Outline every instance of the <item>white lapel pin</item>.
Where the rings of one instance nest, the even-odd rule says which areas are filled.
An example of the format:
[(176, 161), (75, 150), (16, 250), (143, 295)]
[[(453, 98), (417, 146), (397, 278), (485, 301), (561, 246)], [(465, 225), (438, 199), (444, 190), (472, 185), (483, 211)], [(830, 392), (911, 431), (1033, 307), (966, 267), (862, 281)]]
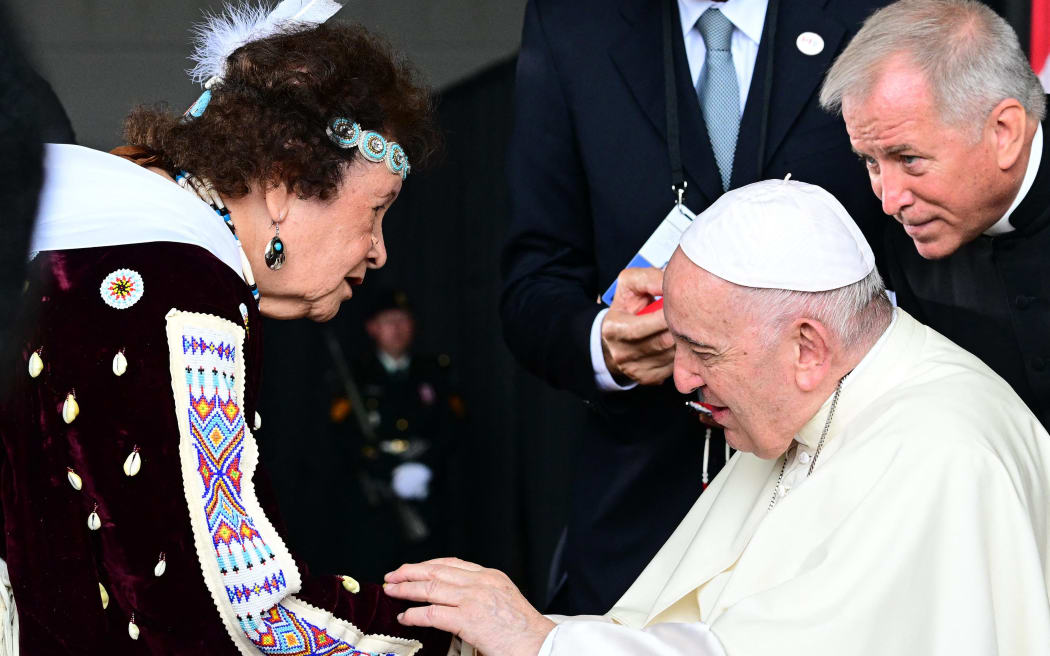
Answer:
[(813, 32), (803, 32), (796, 38), (796, 45), (800, 52), (809, 56), (813, 56), (818, 54), (824, 50), (824, 41), (821, 36)]

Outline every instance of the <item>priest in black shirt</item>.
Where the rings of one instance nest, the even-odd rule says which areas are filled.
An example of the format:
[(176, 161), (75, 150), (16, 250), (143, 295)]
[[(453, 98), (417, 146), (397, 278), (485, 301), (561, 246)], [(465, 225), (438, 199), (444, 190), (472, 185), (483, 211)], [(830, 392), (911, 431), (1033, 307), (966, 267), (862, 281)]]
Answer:
[(832, 66), (821, 92), (822, 106), (842, 113), (855, 151), (865, 161), (875, 194), (881, 199), (884, 211), (902, 225), (886, 231), (886, 274), (900, 307), (981, 358), (1011, 384), (1045, 426), (1050, 427), (1050, 154), (1045, 133), (1046, 96), (1009, 25), (986, 6), (972, 0), (898, 2), (874, 13)]

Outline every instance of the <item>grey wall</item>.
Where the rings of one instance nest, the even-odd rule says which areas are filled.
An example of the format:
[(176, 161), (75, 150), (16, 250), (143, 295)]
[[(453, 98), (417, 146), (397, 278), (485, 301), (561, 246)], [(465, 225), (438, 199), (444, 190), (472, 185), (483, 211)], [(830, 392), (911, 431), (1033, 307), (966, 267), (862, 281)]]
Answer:
[[(202, 10), (217, 10), (222, 4), (216, 0), (8, 0), (8, 7), (41, 74), (49, 80), (65, 106), (81, 144), (106, 150), (120, 144), (120, 122), (130, 107), (136, 103), (166, 101), (180, 111), (191, 103), (200, 92), (188, 80), (189, 26), (200, 19)], [(359, 22), (381, 34), (409, 56), (431, 85), (441, 89), (515, 52), (519, 44), (525, 0), (347, 0), (335, 20)]]

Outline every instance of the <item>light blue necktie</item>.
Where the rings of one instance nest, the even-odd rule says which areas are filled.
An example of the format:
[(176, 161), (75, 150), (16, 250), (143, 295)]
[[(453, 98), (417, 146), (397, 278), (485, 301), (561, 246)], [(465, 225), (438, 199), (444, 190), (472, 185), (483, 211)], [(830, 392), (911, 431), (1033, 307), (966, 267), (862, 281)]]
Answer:
[(698, 18), (697, 25), (705, 43), (706, 55), (698, 91), (699, 98), (709, 137), (721, 177), (723, 190), (729, 190), (734, 155), (739, 129), (739, 86), (730, 46), (734, 25), (718, 9), (709, 8)]

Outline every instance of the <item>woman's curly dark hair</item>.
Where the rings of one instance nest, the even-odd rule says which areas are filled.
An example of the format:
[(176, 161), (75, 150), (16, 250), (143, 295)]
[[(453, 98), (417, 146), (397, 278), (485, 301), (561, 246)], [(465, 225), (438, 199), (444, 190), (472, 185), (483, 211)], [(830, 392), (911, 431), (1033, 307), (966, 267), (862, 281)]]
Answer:
[(326, 200), (335, 196), (345, 164), (360, 156), (357, 148), (343, 150), (330, 142), (325, 128), (334, 117), (348, 117), (366, 129), (378, 131), (402, 145), (413, 169), (419, 169), (438, 148), (441, 140), (434, 123), (431, 95), (407, 61), (395, 55), (387, 43), (360, 26), (330, 25), (288, 32), (245, 44), (228, 58), (223, 79), (202, 117), (187, 121), (161, 107), (137, 107), (124, 122), (125, 141), (157, 156), (158, 163), (172, 169), (184, 169), (210, 180), (220, 194), (234, 198), (246, 195), (254, 184), (282, 185), (301, 198)]

